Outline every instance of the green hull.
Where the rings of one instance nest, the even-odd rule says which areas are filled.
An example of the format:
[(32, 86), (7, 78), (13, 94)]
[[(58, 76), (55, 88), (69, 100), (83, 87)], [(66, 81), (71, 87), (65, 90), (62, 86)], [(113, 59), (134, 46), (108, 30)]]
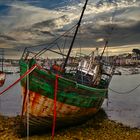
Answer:
[[(94, 114), (99, 110), (105, 98), (107, 93), (107, 89), (99, 89), (86, 86), (79, 84), (74, 81), (61, 77), (59, 77), (58, 80), (57, 103), (56, 101), (57, 123), (57, 127), (62, 126), (64, 125), (61, 124), (65, 124), (64, 126), (71, 125), (72, 125), (76, 122), (80, 122), (87, 119)], [(31, 128), (32, 126), (36, 128), (42, 127), (46, 127), (50, 128), (52, 125), (53, 112), (54, 102), (54, 92), (56, 76), (55, 74), (49, 71), (43, 70), (45, 69), (40, 69), (37, 67), (29, 76), (29, 98), (30, 103), (29, 104), (30, 124)], [(26, 116), (27, 112), (27, 98), (25, 97), (27, 92), (26, 85), (26, 77), (21, 81), (21, 85), (23, 90), (23, 96), (25, 100), (23, 103), (23, 116)], [(20, 60), (20, 75), (22, 75), (28, 70), (27, 67), (32, 67), (35, 63), (35, 61), (30, 61), (30, 65), (26, 65), (28, 64), (23, 60)]]

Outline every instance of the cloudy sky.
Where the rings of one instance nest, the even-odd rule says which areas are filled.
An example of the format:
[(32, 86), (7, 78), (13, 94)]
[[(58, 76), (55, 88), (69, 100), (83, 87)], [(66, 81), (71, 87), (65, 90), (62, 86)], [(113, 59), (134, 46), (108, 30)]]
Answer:
[[(37, 50), (37, 47), (31, 47), (41, 44), (49, 43), (57, 38), (77, 23), (85, 0), (0, 0), (0, 48), (4, 48), (6, 58), (20, 58), (23, 51), (25, 47), (29, 47), (33, 50)], [(140, 48), (140, 0), (89, 0), (77, 37), (73, 52), (77, 52), (80, 46), (84, 52), (94, 51), (95, 47), (103, 48), (105, 38), (106, 39), (109, 39), (108, 51), (111, 55), (121, 53), (130, 52), (134, 48)], [(69, 38), (72, 36), (72, 32), (68, 34)], [(45, 47), (43, 46), (39, 46), (38, 49)], [(62, 39), (63, 41), (66, 39)], [(69, 44), (66, 45), (69, 46)]]

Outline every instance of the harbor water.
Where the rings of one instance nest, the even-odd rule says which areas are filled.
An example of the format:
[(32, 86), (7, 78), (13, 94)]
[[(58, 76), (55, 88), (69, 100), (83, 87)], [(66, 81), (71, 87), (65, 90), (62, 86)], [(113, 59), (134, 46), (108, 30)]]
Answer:
[[(103, 107), (107, 114), (109, 119), (114, 120), (117, 122), (123, 123), (123, 124), (131, 127), (135, 127), (140, 128), (140, 87), (137, 86), (140, 85), (140, 74), (132, 74), (134, 75), (129, 75), (113, 76), (112, 80), (109, 87), (116, 91), (109, 90), (108, 101), (106, 100), (103, 105), (102, 107)], [(130, 92), (131, 91), (133, 92)]]
[[(121, 94), (114, 92), (111, 90), (109, 90), (108, 99), (105, 99), (104, 103), (103, 103), (102, 107), (105, 111), (107, 114), (109, 119), (123, 124), (131, 127), (135, 127), (140, 128), (140, 87), (137, 88), (133, 91), (129, 93), (130, 92), (126, 92), (129, 91), (134, 88), (139, 84), (140, 84), (140, 74), (136, 74), (132, 75), (114, 75), (109, 86), (110, 88), (118, 92), (122, 92)], [(20, 115), (22, 106), (22, 100), (20, 82), (0, 96), (0, 113), (1, 115), (10, 116), (15, 116)], [(3, 87), (0, 87), (0, 92), (14, 82), (19, 78), (19, 74), (17, 73), (13, 74), (7, 74), (5, 83)]]

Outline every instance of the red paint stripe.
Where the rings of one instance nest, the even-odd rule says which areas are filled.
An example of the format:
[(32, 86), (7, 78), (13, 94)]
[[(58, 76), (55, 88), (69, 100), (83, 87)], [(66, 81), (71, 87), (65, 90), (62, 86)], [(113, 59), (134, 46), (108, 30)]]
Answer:
[(58, 84), (58, 80), (59, 76), (60, 75), (56, 74), (55, 84), (54, 95), (54, 115), (53, 120), (52, 133), (52, 140), (54, 140), (54, 136), (56, 123), (56, 115), (57, 117), (56, 106), (57, 96)]

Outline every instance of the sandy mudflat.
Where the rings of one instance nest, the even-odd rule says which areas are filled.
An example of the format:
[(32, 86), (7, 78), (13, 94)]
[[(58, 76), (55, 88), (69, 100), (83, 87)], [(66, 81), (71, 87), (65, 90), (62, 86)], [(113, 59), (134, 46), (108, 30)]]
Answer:
[[(106, 115), (102, 109), (99, 113), (97, 113), (95, 117), (87, 122), (81, 125), (80, 125), (73, 127), (72, 127), (55, 132), (55, 136), (54, 140), (140, 140), (140, 129), (135, 128), (131, 128), (124, 126), (121, 124), (111, 121), (107, 119)], [(0, 140), (24, 140), (28, 138), (26, 136), (22, 137), (21, 136), (19, 132), (21, 131), (19, 126), (20, 124), (19, 123), (20, 117), (9, 118), (7, 117), (0, 116)], [(47, 133), (45, 134), (41, 134), (33, 135), (29, 137), (29, 140), (50, 140), (51, 138), (51, 133)]]

